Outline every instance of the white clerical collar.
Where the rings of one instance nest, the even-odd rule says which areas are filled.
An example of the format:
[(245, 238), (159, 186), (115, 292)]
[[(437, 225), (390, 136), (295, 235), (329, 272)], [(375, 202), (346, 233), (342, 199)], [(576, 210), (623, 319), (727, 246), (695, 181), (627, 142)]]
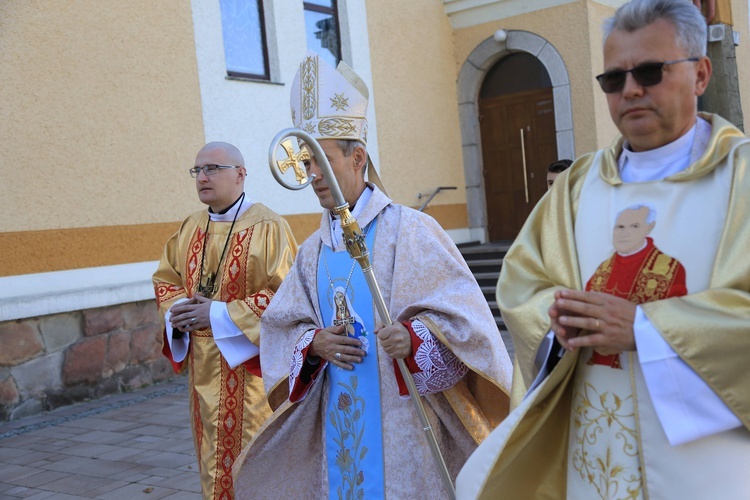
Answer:
[(223, 212), (225, 213), (215, 213), (208, 209), (208, 212), (211, 222), (231, 222), (243, 214), (248, 209), (255, 203), (245, 194), (244, 199), (242, 196), (242, 202), (239, 206), (239, 211), (237, 205), (239, 199), (228, 209)]
[(617, 253), (619, 256), (624, 257), (628, 257), (636, 254), (640, 252), (645, 249), (648, 245), (648, 240), (644, 238), (644, 240), (641, 246), (636, 250), (632, 252), (625, 254), (618, 252)]
[[(373, 192), (372, 187), (366, 186), (359, 198), (355, 203), (354, 207), (351, 211), (352, 217), (357, 219), (367, 204)], [(342, 231), (339, 218), (333, 216), (333, 212), (331, 212), (332, 219), (330, 225), (333, 248), (335, 248), (339, 242), (343, 241)]]
[(652, 150), (640, 152), (631, 151), (626, 141), (622, 153), (619, 159), (620, 175), (623, 182), (644, 182), (660, 180), (675, 174), (687, 168), (691, 162), (691, 152), (696, 133), (697, 125), (697, 120), (695, 125), (685, 134), (673, 142)]

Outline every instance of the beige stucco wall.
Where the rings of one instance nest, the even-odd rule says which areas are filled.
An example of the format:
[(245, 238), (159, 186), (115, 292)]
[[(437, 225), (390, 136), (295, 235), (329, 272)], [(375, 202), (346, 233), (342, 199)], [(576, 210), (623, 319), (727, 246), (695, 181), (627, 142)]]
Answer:
[(413, 206), (422, 203), (417, 197), (418, 192), (431, 193), (437, 186), (457, 186), (458, 190), (441, 192), (431, 203), (437, 205), (465, 203), (464, 177), (456, 89), (457, 70), (455, 65), (452, 29), (441, 2), (433, 0), (378, 0), (367, 3), (368, 28), (370, 36), (373, 89), (376, 104), (381, 176), (392, 198), (397, 202)]
[[(604, 20), (614, 15), (616, 9), (593, 2), (588, 2), (587, 11), (588, 30), (592, 72), (591, 77), (593, 88), (594, 117), (595, 128), (598, 132), (596, 146), (590, 150), (609, 147), (620, 133), (611, 118), (605, 94), (601, 90), (595, 79), (596, 75), (600, 74), (604, 71), (603, 50), (603, 36), (602, 27)], [(582, 149), (579, 154), (589, 152)]]
[(183, 165), (189, 167), (203, 138), (190, 4), (179, 0), (127, 0), (32, 2), (24, 0), (5, 0), (0, 3), (0, 103), (0, 163), (4, 180), (0, 183), (0, 197), (11, 214), (0, 219), (0, 233), (151, 223), (177, 220), (199, 206), (192, 186), (176, 182), (165, 166)]

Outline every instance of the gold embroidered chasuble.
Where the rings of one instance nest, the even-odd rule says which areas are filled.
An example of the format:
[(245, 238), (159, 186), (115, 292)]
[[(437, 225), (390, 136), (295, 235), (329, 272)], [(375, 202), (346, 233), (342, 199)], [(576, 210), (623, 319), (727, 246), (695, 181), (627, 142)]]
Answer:
[[(217, 346), (210, 329), (191, 332), (187, 358), (181, 362), (174, 362), (165, 337), (163, 350), (177, 372), (188, 370), (192, 430), (201, 476), (201, 484), (204, 498), (233, 499), (232, 465), (237, 456), (271, 412), (265, 396), (257, 357), (233, 369), (229, 367)], [(227, 303), (227, 310), (232, 321), (256, 346), (260, 343), (260, 318), (293, 263), (297, 246), (287, 222), (262, 204), (255, 203), (237, 218), (217, 278), (218, 290), (212, 299)], [(201, 257), (205, 243), (204, 275), (216, 271), (232, 222), (210, 222), (208, 235), (204, 232), (208, 221), (207, 210), (189, 216), (167, 243), (158, 269), (152, 278), (162, 321), (167, 310), (179, 299), (191, 297), (199, 289)], [(171, 334), (171, 328), (167, 328), (164, 335)]]
[[(373, 269), (393, 321), (419, 320), (470, 369), (469, 373), (451, 389), (422, 397), (423, 402), (450, 472), (454, 476), (473, 449), (502, 419), (507, 411), (511, 364), (486, 301), (456, 247), (433, 219), (419, 212), (395, 204), (376, 187), (358, 219), (361, 228), (377, 217), (374, 248), (370, 249)], [(295, 345), (309, 330), (322, 327), (317, 286), (319, 254), (323, 243), (341, 251), (343, 243), (331, 242), (329, 213), (325, 211), (320, 229), (301, 245), (297, 260), (263, 319), (261, 351), (265, 386), (271, 404), (276, 410), (238, 460), (235, 469), (238, 498), (324, 498), (328, 493), (324, 438), (325, 411), (329, 390), (327, 377), (322, 376), (314, 382), (302, 402), (292, 403), (288, 400), (289, 372)], [(374, 340), (367, 356), (377, 356), (379, 366), (386, 498), (443, 498), (446, 494), (411, 400), (400, 397), (393, 362)]]
[[(568, 471), (571, 406), (580, 351), (565, 354), (552, 372), (525, 400), (526, 389), (535, 378), (534, 360), (541, 342), (550, 330), (548, 311), (556, 289), (583, 289), (575, 235), (575, 224), (582, 187), (591, 169), (598, 169), (600, 178), (615, 189), (621, 184), (617, 160), (622, 150), (622, 138), (613, 148), (579, 158), (572, 167), (558, 178), (552, 190), (535, 208), (505, 259), (498, 287), (498, 300), (506, 323), (513, 337), (516, 351), (512, 399), (515, 409), (468, 461), (461, 476), (471, 468), (476, 474), (466, 476), (477, 483), (460, 491), (468, 498), (565, 498)], [(744, 138), (741, 132), (717, 115), (701, 114), (712, 126), (710, 141), (704, 154), (684, 171), (665, 179), (664, 183), (683, 183), (700, 179), (718, 169), (731, 168), (725, 223), (718, 236), (718, 245), (706, 289), (683, 296), (642, 304), (643, 312), (672, 348), (711, 388), (744, 425), (726, 433), (723, 445), (731, 449), (739, 442), (746, 446), (750, 422), (750, 372), (746, 356), (750, 349), (750, 260), (746, 257), (750, 242), (750, 200), (750, 145), (744, 144), (732, 150)], [(642, 390), (634, 407), (636, 419), (653, 424), (639, 440), (639, 445), (658, 439), (666, 442), (651, 403), (645, 404), (648, 393)], [(666, 448), (671, 459), (640, 453), (639, 460), (644, 466), (644, 498), (669, 498), (669, 490), (648, 491), (649, 481), (658, 484), (661, 477), (649, 477), (649, 470), (654, 463), (677, 460), (681, 447)], [(639, 369), (631, 372), (634, 386), (645, 387), (642, 375)], [(732, 484), (715, 485), (717, 492), (732, 491)], [(703, 471), (709, 478), (722, 467), (718, 456), (716, 471)], [(680, 481), (687, 484), (698, 478), (689, 474)], [(747, 461), (747, 447), (738, 456)], [(725, 210), (723, 205), (706, 209)], [(684, 447), (701, 445), (688, 442)]]

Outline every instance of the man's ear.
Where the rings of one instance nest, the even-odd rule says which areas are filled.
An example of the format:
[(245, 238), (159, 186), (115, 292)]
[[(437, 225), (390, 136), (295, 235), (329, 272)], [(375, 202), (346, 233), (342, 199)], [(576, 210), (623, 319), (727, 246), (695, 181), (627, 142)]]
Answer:
[(647, 223), (648, 230), (646, 234), (650, 234), (655, 226), (655, 221), (648, 224)]
[(697, 66), (696, 71), (695, 94), (697, 96), (703, 95), (709, 83), (712, 72), (712, 66), (711, 61), (708, 57), (704, 56), (696, 63)]
[(364, 148), (358, 145), (353, 152), (354, 160), (354, 164), (357, 169), (360, 170), (364, 168), (366, 164), (367, 160), (367, 156)]

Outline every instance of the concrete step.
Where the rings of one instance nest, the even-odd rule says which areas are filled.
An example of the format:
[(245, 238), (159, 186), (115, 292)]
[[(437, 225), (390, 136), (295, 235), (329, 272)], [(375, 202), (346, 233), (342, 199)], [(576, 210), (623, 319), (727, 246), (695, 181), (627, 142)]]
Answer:
[(465, 259), (467, 263), (470, 267), (473, 266), (498, 266), (498, 267), (502, 265), (503, 259), (501, 258), (493, 258), (487, 259), (484, 258), (480, 259)]
[(468, 246), (464, 246), (460, 248), (460, 252), (465, 255), (486, 253), (491, 252), (500, 252), (504, 253), (509, 249), (512, 243), (511, 241), (506, 241), (502, 242), (495, 242)]
[(478, 282), (481, 280), (492, 280), (497, 281), (499, 277), (499, 271), (494, 271), (496, 272), (474, 272), (473, 274), (475, 278)]

